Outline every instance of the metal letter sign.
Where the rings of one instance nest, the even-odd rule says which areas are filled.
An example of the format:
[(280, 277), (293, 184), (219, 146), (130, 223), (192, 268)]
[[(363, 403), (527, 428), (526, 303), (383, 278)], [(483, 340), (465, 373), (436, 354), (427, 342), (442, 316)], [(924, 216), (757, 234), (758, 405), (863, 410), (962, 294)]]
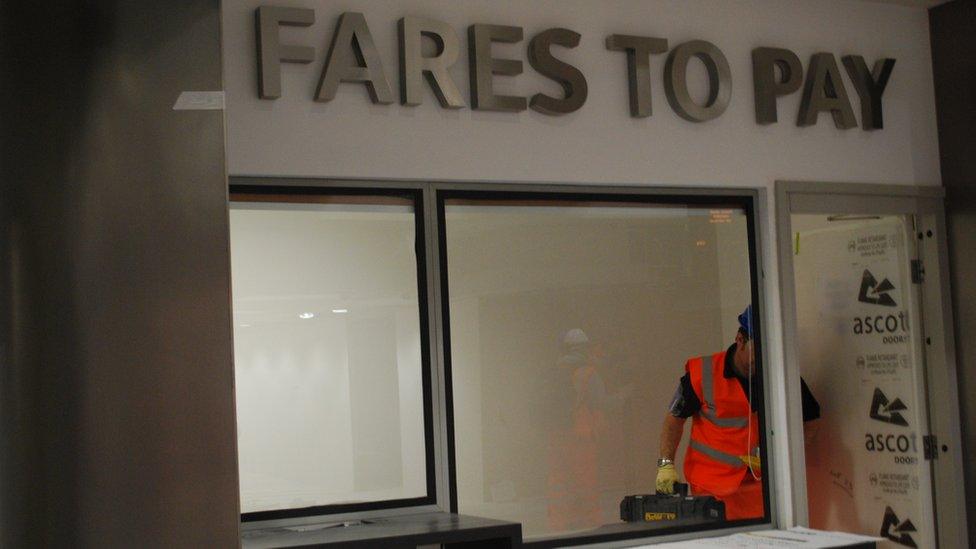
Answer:
[(336, 29), (318, 84), (315, 97), (316, 101), (324, 102), (332, 100), (335, 96), (340, 82), (355, 82), (364, 83), (373, 103), (390, 104), (394, 101), (393, 92), (384, 72), (382, 61), (373, 41), (364, 17), (362, 13), (348, 12), (342, 14), (339, 18)]
[(851, 55), (841, 58), (858, 94), (861, 106), (862, 128), (866, 130), (883, 129), (882, 104), (882, 95), (886, 87), (895, 63), (895, 59), (879, 59), (875, 64), (873, 73), (869, 71), (863, 57), (858, 55)]
[(530, 108), (543, 114), (556, 115), (568, 114), (581, 108), (585, 102), (588, 94), (588, 87), (585, 77), (579, 69), (554, 57), (551, 53), (551, 43), (574, 49), (579, 43), (581, 35), (571, 30), (562, 28), (553, 28), (540, 33), (531, 40), (528, 53), (529, 63), (539, 73), (557, 82), (563, 87), (564, 98), (554, 98), (541, 93), (534, 94), (530, 101)]
[[(716, 46), (706, 41), (694, 40), (679, 45), (673, 49), (666, 62), (664, 80), (667, 99), (673, 110), (684, 119), (693, 122), (704, 122), (720, 116), (728, 107), (731, 97), (731, 72), (726, 58)], [(692, 57), (696, 57), (704, 63), (708, 74), (709, 86), (708, 98), (704, 105), (697, 105), (690, 96), (686, 79), (687, 66)]]
[[(415, 106), (421, 104), (422, 90), (421, 75), (425, 76), (442, 107), (454, 109), (464, 108), (465, 104), (457, 87), (449, 74), (448, 69), (456, 61), (460, 50), (457, 35), (451, 27), (440, 21), (406, 16), (398, 21), (401, 101), (404, 105)], [(433, 39), (437, 47), (437, 54), (433, 57), (424, 57), (422, 53), (421, 42), (423, 36)]]
[(518, 112), (526, 109), (526, 98), (516, 96), (496, 95), (493, 91), (492, 75), (515, 76), (523, 73), (523, 63), (519, 60), (491, 58), (491, 42), (517, 43), (523, 39), (523, 31), (521, 27), (477, 24), (469, 27), (469, 47), (471, 102), (472, 108), (478, 110)]
[[(521, 112), (528, 108), (548, 116), (566, 115), (582, 108), (588, 97), (588, 81), (580, 69), (554, 56), (551, 47), (577, 48), (582, 35), (568, 28), (549, 28), (528, 41), (527, 62), (538, 73), (562, 86), (562, 98), (540, 93), (529, 96), (495, 94), (494, 85), (498, 76), (514, 77), (523, 73), (523, 60), (492, 57), (492, 43), (517, 44), (523, 40), (523, 27), (475, 23), (467, 28), (471, 108), (486, 111)], [(820, 111), (830, 111), (837, 128), (848, 129), (858, 125), (834, 54), (818, 52), (812, 56), (805, 77), (800, 59), (789, 48), (757, 47), (752, 52), (756, 124), (766, 125), (778, 122), (777, 99), (803, 89), (796, 125), (816, 125)], [(425, 78), (442, 108), (461, 109), (466, 104), (450, 72), (460, 53), (460, 42), (454, 29), (441, 20), (405, 16), (398, 21), (400, 103), (409, 107), (422, 104)], [(731, 103), (732, 79), (729, 63), (722, 51), (709, 41), (692, 40), (673, 47), (664, 64), (664, 86), (668, 103), (678, 116), (692, 122), (704, 122), (721, 116)], [(339, 16), (313, 98), (322, 103), (335, 98), (340, 82), (364, 84), (373, 103), (393, 104), (394, 94), (363, 13), (345, 12)], [(280, 26), (310, 27), (316, 19), (313, 9), (261, 6), (255, 10), (258, 95), (262, 100), (281, 97), (281, 62), (310, 64), (316, 51), (310, 46), (280, 44)], [(612, 33), (605, 38), (605, 50), (626, 52), (630, 115), (639, 118), (652, 117), (651, 56), (668, 52), (668, 39)], [(863, 130), (883, 129), (882, 99), (896, 60), (881, 57), (870, 71), (862, 55), (845, 55), (842, 61), (859, 97)], [(701, 105), (691, 98), (686, 73), (693, 57), (701, 61), (707, 72), (707, 97)], [(428, 57), (423, 53), (431, 44), (436, 47)]]
[(807, 126), (816, 124), (819, 112), (828, 111), (832, 114), (836, 127), (840, 129), (848, 129), (856, 126), (856, 120), (839, 70), (833, 55), (829, 53), (817, 53), (812, 56), (809, 67), (797, 122), (798, 126)]
[[(803, 83), (802, 68), (799, 58), (791, 50), (776, 48), (763, 47), (754, 49), (752, 53), (755, 96), (756, 123), (763, 125), (777, 122), (777, 97), (790, 94), (798, 90)], [(781, 77), (777, 80), (776, 71), (778, 67)]]
[(668, 40), (660, 38), (634, 36), (614, 34), (606, 37), (606, 49), (614, 51), (625, 51), (627, 56), (630, 107), (631, 117), (650, 117), (652, 113), (652, 102), (649, 60), (650, 54), (658, 54), (666, 52), (668, 48)]
[(262, 6), (255, 11), (256, 36), (258, 60), (258, 93), (260, 99), (275, 99), (281, 96), (280, 62), (286, 62), (307, 64), (314, 59), (314, 49), (306, 46), (283, 45), (279, 43), (278, 25), (307, 27), (314, 23), (314, 11), (311, 9)]

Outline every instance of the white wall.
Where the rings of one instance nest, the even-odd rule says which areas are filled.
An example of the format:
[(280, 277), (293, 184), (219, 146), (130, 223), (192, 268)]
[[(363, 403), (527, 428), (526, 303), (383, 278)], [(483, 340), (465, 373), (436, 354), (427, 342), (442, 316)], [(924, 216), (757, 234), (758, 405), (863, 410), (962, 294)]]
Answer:
[[(769, 188), (779, 179), (940, 185), (927, 15), (923, 9), (851, 0), (700, 0), (591, 2), (586, 0), (378, 1), (363, 0), (274, 2), (278, 5), (315, 7), (317, 24), (308, 28), (281, 28), (282, 42), (307, 44), (316, 48), (316, 61), (308, 65), (282, 65), (283, 97), (274, 101), (257, 99), (253, 10), (260, 0), (223, 2), (228, 171), (232, 175), (257, 175), (500, 181), (566, 182), (604, 184), (738, 186)], [(525, 59), (527, 40), (541, 30), (562, 25), (583, 34), (579, 48), (556, 53), (581, 69), (588, 78), (589, 100), (579, 112), (556, 118), (529, 111), (516, 114), (442, 110), (430, 93), (420, 107), (371, 105), (361, 85), (343, 85), (334, 101), (322, 105), (311, 100), (338, 15), (345, 10), (365, 13), (393, 88), (397, 87), (396, 19), (409, 15), (444, 20), (459, 33), (463, 52), (452, 74), (467, 102), (466, 28), (473, 23), (515, 24), (525, 28), (526, 43), (493, 46), (496, 56)], [(871, 63), (880, 56), (898, 59), (884, 98), (885, 129), (879, 131), (837, 130), (826, 114), (815, 127), (795, 127), (800, 92), (779, 100), (779, 124), (758, 127), (754, 121), (750, 50), (758, 46), (786, 47), (796, 52), (806, 67), (811, 53), (862, 54)], [(666, 37), (672, 46), (690, 39), (706, 39), (721, 48), (730, 62), (733, 78), (732, 102), (724, 116), (702, 125), (678, 119), (666, 102), (661, 77), (666, 56), (651, 57), (654, 115), (644, 120), (629, 117), (625, 55), (605, 50), (604, 37), (613, 33)], [(777, 365), (782, 357), (773, 224), (767, 218), (763, 227), (768, 325), (772, 383), (782, 385)], [(529, 95), (541, 90), (555, 95), (559, 87), (539, 76), (527, 65), (519, 78), (496, 78), (496, 92)], [(779, 503), (788, 501), (785, 440), (774, 439)], [(774, 391), (774, 430), (785, 434), (784, 391)], [(845, 82), (860, 120), (857, 97), (845, 74)], [(786, 523), (792, 520), (788, 507), (780, 506)], [(691, 80), (701, 83), (701, 74), (692, 70)]]
[[(926, 11), (859, 1), (755, 0), (750, 1), (704, 0), (590, 2), (586, 0), (481, 1), (415, 0), (396, 2), (349, 0), (334, 2), (293, 0), (283, 4), (316, 8), (316, 24), (309, 28), (282, 28), (282, 42), (307, 44), (316, 48), (316, 61), (307, 65), (283, 64), (283, 97), (272, 101), (257, 98), (253, 8), (266, 2), (255, 0), (223, 3), (229, 170), (230, 174), (606, 183), (763, 186), (781, 178), (900, 183), (939, 183), (938, 159)], [(559, 118), (528, 111), (517, 114), (442, 110), (430, 93), (421, 107), (371, 105), (362, 85), (345, 84), (333, 102), (321, 104), (311, 100), (338, 14), (349, 9), (365, 13), (392, 85), (397, 86), (396, 19), (408, 15), (440, 19), (455, 28), (466, 48), (466, 27), (474, 22), (523, 26), (527, 38), (548, 27), (565, 26), (583, 34), (580, 47), (559, 54), (580, 68), (588, 78), (590, 97), (581, 111)], [(885, 129), (881, 131), (837, 130), (825, 114), (816, 127), (797, 128), (794, 123), (801, 93), (780, 100), (780, 124), (758, 127), (754, 121), (750, 51), (757, 46), (787, 47), (798, 53), (805, 67), (811, 53), (863, 54), (870, 63), (881, 55), (898, 59), (885, 96)], [(661, 77), (666, 56), (652, 57), (654, 116), (635, 120), (628, 113), (625, 55), (605, 50), (604, 37), (613, 33), (666, 37), (672, 46), (695, 37), (711, 41), (721, 48), (731, 64), (733, 83), (732, 105), (722, 117), (706, 124), (693, 124), (676, 117), (666, 102)], [(536, 74), (526, 63), (523, 76), (496, 78), (498, 92), (526, 95), (542, 90), (554, 93), (558, 86)], [(468, 95), (466, 53), (451, 71), (465, 99)], [(526, 43), (494, 46), (495, 55), (524, 59)], [(846, 80), (857, 110), (856, 95)]]

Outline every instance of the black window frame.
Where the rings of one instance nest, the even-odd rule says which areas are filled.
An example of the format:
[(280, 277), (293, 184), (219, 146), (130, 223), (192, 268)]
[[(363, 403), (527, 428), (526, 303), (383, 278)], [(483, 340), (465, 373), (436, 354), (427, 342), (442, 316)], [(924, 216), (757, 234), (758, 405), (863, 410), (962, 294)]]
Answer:
[[(523, 544), (533, 547), (559, 547), (597, 543), (648, 540), (670, 535), (710, 531), (716, 533), (772, 526), (777, 517), (771, 501), (772, 471), (769, 465), (769, 443), (767, 420), (771, 405), (767, 397), (769, 366), (764, 357), (763, 313), (762, 236), (758, 230), (757, 213), (761, 192), (752, 188), (572, 185), (549, 183), (475, 183), (402, 181), (390, 179), (349, 179), (231, 176), (229, 184), (230, 201), (238, 194), (398, 196), (413, 199), (416, 230), (419, 311), (421, 322), (427, 497), (244, 513), (240, 516), (245, 529), (292, 524), (361, 518), (372, 519), (389, 510), (389, 515), (435, 511), (458, 513), (453, 390), (451, 363), (447, 244), (445, 206), (448, 199), (517, 201), (530, 200), (703, 206), (739, 208), (746, 214), (751, 292), (754, 315), (754, 347), (759, 368), (759, 400), (760, 450), (765, 514), (762, 518), (680, 526), (641, 527), (606, 533), (581, 533), (530, 540)], [(649, 456), (648, 467), (656, 466)]]
[[(435, 505), (437, 501), (433, 412), (433, 398), (430, 332), (428, 318), (429, 299), (427, 281), (425, 214), (423, 189), (416, 188), (376, 187), (364, 187), (238, 184), (232, 182), (229, 186), (228, 205), (254, 203), (254, 201), (237, 201), (234, 196), (249, 195), (269, 195), (269, 202), (275, 202), (270, 196), (369, 196), (402, 198), (412, 201), (415, 226), (415, 250), (417, 261), (417, 270), (419, 326), (421, 345), (421, 365), (424, 415), (426, 495), (422, 497), (372, 501), (359, 503), (335, 504), (241, 513), (241, 523), (252, 523), (301, 518), (316, 517), (389, 509)], [(289, 203), (302, 204), (301, 200)]]
[[(561, 187), (550, 190), (518, 190), (511, 187), (497, 190), (477, 190), (453, 188), (436, 189), (436, 223), (439, 264), (441, 320), (441, 343), (444, 349), (443, 364), (445, 383), (445, 412), (449, 428), (447, 439), (451, 513), (458, 513), (456, 448), (455, 444), (453, 382), (450, 337), (450, 310), (447, 243), (446, 202), (453, 199), (495, 201), (524, 201), (528, 200), (580, 202), (617, 202), (621, 203), (729, 207), (741, 208), (746, 214), (750, 273), (750, 289), (753, 306), (753, 343), (756, 363), (760, 368), (757, 398), (762, 402), (758, 412), (760, 439), (759, 443), (764, 510), (764, 517), (698, 525), (656, 526), (642, 525), (626, 531), (588, 534), (582, 533), (524, 541), (526, 547), (543, 548), (560, 547), (640, 539), (670, 535), (772, 524), (766, 414), (768, 406), (765, 389), (767, 375), (762, 346), (763, 341), (760, 286), (761, 270), (759, 266), (755, 203), (753, 196), (746, 194), (686, 194), (659, 192), (653, 187), (628, 189), (635, 192), (629, 195), (626, 188), (619, 192), (601, 192), (597, 190), (572, 190)], [(648, 467), (655, 466), (648, 457)], [(667, 411), (662, 407), (662, 417)]]

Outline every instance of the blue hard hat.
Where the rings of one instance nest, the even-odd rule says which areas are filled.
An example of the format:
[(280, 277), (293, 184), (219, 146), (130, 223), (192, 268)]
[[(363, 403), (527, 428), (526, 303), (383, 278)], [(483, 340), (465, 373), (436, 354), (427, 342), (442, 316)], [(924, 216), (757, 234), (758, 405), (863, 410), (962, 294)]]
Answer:
[(738, 322), (741, 329), (745, 331), (747, 335), (751, 338), (753, 333), (752, 326), (753, 321), (752, 318), (752, 307), (750, 303), (745, 309), (738, 317)]

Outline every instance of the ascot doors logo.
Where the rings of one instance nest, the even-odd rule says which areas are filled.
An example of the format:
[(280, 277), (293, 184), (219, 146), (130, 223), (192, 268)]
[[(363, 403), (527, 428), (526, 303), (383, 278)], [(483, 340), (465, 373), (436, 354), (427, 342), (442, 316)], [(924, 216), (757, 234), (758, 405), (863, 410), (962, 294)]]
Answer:
[[(909, 342), (909, 320), (907, 311), (901, 310), (879, 314), (875, 312), (853, 318), (853, 333), (859, 335), (878, 334), (882, 336), (881, 341), (884, 345), (897, 344), (904, 344)], [(864, 269), (857, 298), (859, 302), (886, 307), (896, 307), (897, 303), (889, 292), (896, 288), (886, 277), (879, 283), (875, 277), (869, 270)]]
[(888, 398), (879, 388), (875, 388), (870, 409), (870, 417), (876, 420), (901, 426), (908, 426), (907, 420), (899, 413), (907, 410), (907, 406), (898, 397), (889, 402)]
[(897, 304), (888, 292), (895, 289), (894, 285), (885, 277), (879, 284), (874, 276), (869, 270), (865, 269), (863, 275), (858, 297), (858, 301), (865, 303), (891, 307), (895, 307)]
[(890, 506), (886, 506), (882, 526), (880, 531), (880, 535), (885, 538), (901, 545), (914, 548), (918, 547), (911, 534), (918, 531), (909, 518), (901, 522)]
[[(865, 449), (869, 452), (875, 452), (893, 455), (894, 464), (913, 465), (918, 463), (918, 455), (917, 436), (915, 432), (902, 433), (882, 432), (866, 432), (865, 437)], [(907, 407), (899, 398), (889, 402), (887, 397), (880, 389), (876, 387), (872, 400), (870, 411), (870, 416), (873, 420), (908, 428), (909, 424), (902, 412), (907, 412)]]

